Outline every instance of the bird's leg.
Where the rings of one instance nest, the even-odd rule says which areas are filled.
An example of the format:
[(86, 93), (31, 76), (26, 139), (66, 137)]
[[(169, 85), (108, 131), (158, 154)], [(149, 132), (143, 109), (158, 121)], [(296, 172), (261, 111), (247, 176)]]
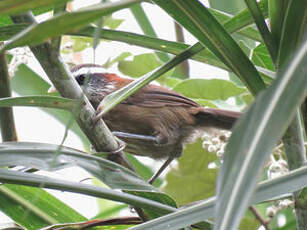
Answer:
[[(158, 135), (157, 136), (143, 135), (128, 133), (116, 131), (112, 131), (113, 135), (119, 138), (129, 138), (133, 139), (146, 141), (151, 142), (158, 145), (160, 144), (164, 144), (165, 140)], [(154, 181), (158, 178), (168, 165), (172, 162), (175, 157), (173, 156), (169, 156), (169, 157), (163, 164), (155, 174), (149, 179), (148, 183), (153, 184)]]
[(148, 181), (149, 184), (153, 184), (153, 183), (161, 174), (165, 169), (174, 159), (173, 155), (172, 157), (171, 155), (163, 164), (159, 169)]
[(128, 138), (133, 139), (146, 141), (151, 142), (153, 142), (153, 144), (159, 144), (159, 138), (155, 136), (145, 135), (135, 134), (122, 132), (116, 131), (112, 131), (113, 135), (119, 138)]

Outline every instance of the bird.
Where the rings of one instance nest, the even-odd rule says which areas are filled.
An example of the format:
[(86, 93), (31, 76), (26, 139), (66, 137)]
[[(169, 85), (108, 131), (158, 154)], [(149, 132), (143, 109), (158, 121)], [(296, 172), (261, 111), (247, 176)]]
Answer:
[[(140, 90), (123, 101), (102, 117), (104, 121), (115, 136), (121, 139), (127, 144), (124, 151), (136, 155), (149, 157), (155, 159), (167, 159), (155, 175), (148, 182), (152, 183), (172, 161), (172, 160), (181, 156), (185, 144), (189, 142), (195, 134), (208, 128), (230, 130), (241, 114), (241, 112), (212, 108), (207, 108), (203, 107), (196, 102), (170, 89), (154, 84), (148, 84)], [(71, 70), (72, 74), (95, 109), (97, 110), (101, 101), (109, 94), (121, 88), (126, 86), (134, 80), (129, 78), (121, 77), (116, 74), (107, 72), (102, 66), (95, 64), (82, 64), (74, 66)]]

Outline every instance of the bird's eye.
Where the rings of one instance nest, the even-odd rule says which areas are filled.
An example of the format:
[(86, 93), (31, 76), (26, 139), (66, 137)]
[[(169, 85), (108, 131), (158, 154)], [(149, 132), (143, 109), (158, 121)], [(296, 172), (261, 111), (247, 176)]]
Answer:
[(86, 76), (86, 74), (82, 74), (75, 77), (75, 78), (79, 85), (83, 85), (84, 84), (84, 80)]

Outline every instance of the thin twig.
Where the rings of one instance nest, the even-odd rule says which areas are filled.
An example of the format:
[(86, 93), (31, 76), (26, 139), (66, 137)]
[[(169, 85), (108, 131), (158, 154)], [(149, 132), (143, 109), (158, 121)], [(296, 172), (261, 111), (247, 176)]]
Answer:
[(250, 205), (249, 209), (254, 215), (255, 217), (265, 229), (266, 230), (270, 230), (269, 223), (269, 221), (265, 220), (258, 211), (255, 207), (251, 206)]

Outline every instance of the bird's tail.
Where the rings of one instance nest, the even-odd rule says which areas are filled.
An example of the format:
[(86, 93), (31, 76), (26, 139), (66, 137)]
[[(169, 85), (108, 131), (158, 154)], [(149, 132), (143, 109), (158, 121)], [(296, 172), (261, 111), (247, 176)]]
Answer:
[(214, 128), (230, 130), (233, 126), (236, 121), (240, 116), (241, 112), (232, 111), (228, 110), (217, 109), (209, 108), (201, 108), (195, 115), (197, 124), (202, 127), (214, 127)]

